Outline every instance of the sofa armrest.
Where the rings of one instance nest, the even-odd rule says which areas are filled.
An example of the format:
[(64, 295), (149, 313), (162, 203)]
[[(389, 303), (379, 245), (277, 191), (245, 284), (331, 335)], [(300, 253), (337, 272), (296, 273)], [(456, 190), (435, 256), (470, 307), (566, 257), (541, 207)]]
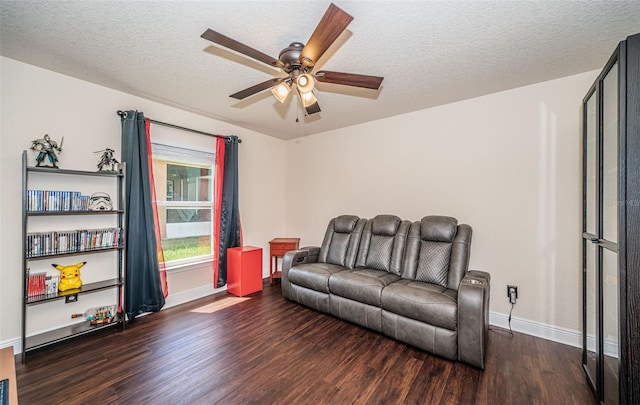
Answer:
[(458, 291), (458, 354), (459, 360), (481, 369), (485, 368), (485, 362), (489, 323), (490, 274), (482, 271), (470, 270), (461, 281)]
[(305, 263), (313, 263), (318, 261), (320, 247), (304, 247), (297, 250), (287, 252), (283, 258), (281, 277), (281, 286), (283, 297), (291, 300), (291, 284), (288, 278), (288, 273), (291, 268), (297, 265)]

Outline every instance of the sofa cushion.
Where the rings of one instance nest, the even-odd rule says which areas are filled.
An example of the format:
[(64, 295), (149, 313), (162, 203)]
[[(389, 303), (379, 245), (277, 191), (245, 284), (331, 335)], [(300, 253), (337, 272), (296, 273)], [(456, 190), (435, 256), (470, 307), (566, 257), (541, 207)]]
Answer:
[(327, 263), (343, 266), (349, 268), (353, 268), (355, 263), (357, 250), (366, 220), (352, 215), (341, 215), (331, 220), (327, 228), (320, 250), (318, 258), (318, 262)]
[[(460, 280), (468, 265), (464, 258), (468, 258), (468, 240), (470, 240), (470, 229), (467, 225), (458, 226), (455, 218), (440, 216), (425, 216), (421, 221), (412, 223), (408, 233), (402, 274), (402, 278), (436, 284), (440, 286), (457, 290)], [(451, 270), (452, 256), (456, 267), (453, 275)]]
[(394, 215), (379, 215), (365, 223), (355, 265), (358, 268), (366, 268), (385, 271), (398, 275), (400, 275), (408, 231), (411, 224), (409, 221), (404, 221)]
[(388, 285), (381, 293), (381, 305), (384, 310), (409, 318), (453, 331), (457, 329), (457, 291), (428, 283), (403, 279)]
[(379, 215), (372, 219), (371, 230), (372, 234), (376, 235), (389, 236), (395, 236), (398, 229), (402, 221), (400, 218), (394, 215)]
[(394, 240), (393, 236), (375, 235), (374, 233), (370, 238), (368, 254), (366, 259), (365, 266), (368, 268), (379, 270), (388, 271), (391, 260)]
[(426, 216), (421, 219), (421, 227), (420, 232), (422, 240), (437, 242), (453, 242), (457, 229), (457, 221), (455, 218), (443, 216)]
[(331, 294), (379, 307), (381, 294), (384, 288), (390, 284), (400, 279), (399, 276), (384, 271), (365, 268), (360, 268), (337, 273), (331, 276), (329, 280), (329, 290)]
[(446, 287), (449, 270), (450, 256), (452, 247), (452, 243), (441, 242), (421, 241), (420, 247), (419, 258), (417, 266), (415, 280), (435, 284)]
[(346, 270), (346, 268), (338, 265), (327, 263), (304, 263), (291, 268), (288, 273), (288, 279), (291, 283), (324, 293), (329, 293), (329, 277), (335, 274)]
[(351, 215), (343, 215), (336, 218), (335, 219), (334, 227), (334, 231), (340, 233), (350, 233), (354, 231), (356, 227), (359, 217)]

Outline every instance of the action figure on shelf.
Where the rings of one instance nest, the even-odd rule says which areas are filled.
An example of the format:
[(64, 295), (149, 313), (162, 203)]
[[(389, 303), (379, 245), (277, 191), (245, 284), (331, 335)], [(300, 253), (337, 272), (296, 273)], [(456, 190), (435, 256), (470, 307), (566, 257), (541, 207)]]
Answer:
[[(97, 166), (98, 167), (98, 171), (102, 171), (117, 172), (116, 165), (120, 163), (115, 159), (113, 155), (115, 151), (109, 148), (103, 149), (105, 150), (94, 152), (95, 153), (102, 153), (100, 160)], [(103, 168), (111, 166), (110, 170)]]
[(38, 152), (36, 159), (37, 162), (36, 167), (42, 167), (46, 157), (51, 165), (52, 166), (43, 166), (48, 167), (58, 168), (57, 164), (58, 158), (55, 152), (62, 153), (62, 144), (64, 140), (63, 136), (59, 147), (55, 141), (51, 140), (48, 134), (45, 134), (43, 138), (33, 140), (30, 149)]

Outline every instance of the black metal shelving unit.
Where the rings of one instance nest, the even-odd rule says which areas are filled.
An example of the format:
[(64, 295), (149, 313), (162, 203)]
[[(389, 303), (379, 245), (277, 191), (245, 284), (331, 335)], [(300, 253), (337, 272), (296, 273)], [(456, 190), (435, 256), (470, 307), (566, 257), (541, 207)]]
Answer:
[[(70, 296), (88, 294), (109, 289), (117, 289), (119, 300), (118, 304), (119, 308), (124, 308), (125, 268), (124, 264), (126, 231), (124, 227), (125, 221), (124, 183), (126, 166), (122, 163), (119, 172), (95, 172), (42, 167), (27, 166), (27, 152), (23, 150), (22, 159), (22, 227), (23, 289), (22, 312), (22, 363), (26, 363), (26, 354), (31, 351), (51, 345), (62, 341), (108, 328), (114, 328), (125, 329), (125, 318), (119, 313), (112, 322), (103, 324), (95, 325), (85, 322), (68, 325), (31, 336), (26, 335), (28, 321), (27, 310), (30, 306), (67, 300)], [(50, 216), (80, 216), (87, 217), (104, 215), (116, 217), (117, 226), (120, 230), (120, 243), (116, 246), (80, 250), (60, 253), (32, 255), (28, 255), (27, 248), (27, 237), (30, 218)], [(117, 183), (117, 206), (115, 210), (99, 211), (30, 211), (28, 203), (29, 177), (34, 173), (56, 176), (80, 176), (113, 178)], [(50, 295), (28, 296), (28, 272), (29, 262), (78, 255), (97, 254), (111, 251), (118, 251), (117, 268), (114, 273), (116, 277), (91, 283), (84, 284), (81, 288), (69, 290)]]

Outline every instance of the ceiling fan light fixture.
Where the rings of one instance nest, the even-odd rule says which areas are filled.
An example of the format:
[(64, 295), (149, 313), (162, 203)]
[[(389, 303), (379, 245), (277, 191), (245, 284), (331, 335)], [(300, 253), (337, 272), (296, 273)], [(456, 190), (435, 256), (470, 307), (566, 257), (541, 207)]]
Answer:
[(269, 89), (277, 100), (284, 104), (294, 85), (307, 114), (315, 114), (321, 111), (313, 92), (316, 80), (320, 82), (378, 90), (384, 77), (338, 72), (322, 71), (312, 74), (316, 61), (319, 61), (354, 18), (336, 5), (331, 3), (306, 43), (293, 42), (286, 48), (280, 51), (278, 60), (260, 51), (208, 28), (200, 37), (218, 45), (273, 67), (279, 67), (287, 76), (267, 80), (230, 95), (230, 97), (241, 100), (263, 91)]
[(317, 103), (317, 99), (312, 91), (308, 91), (310, 92), (299, 92), (303, 107), (307, 108), (308, 107), (316, 103)]
[(290, 91), (290, 87), (288, 83), (284, 82), (281, 82), (281, 83), (271, 89), (271, 91), (274, 96), (279, 102), (284, 103)]
[(299, 75), (296, 80), (296, 84), (298, 88), (301, 93), (306, 93), (311, 92), (314, 88), (314, 80), (312, 76), (309, 74), (306, 73)]

